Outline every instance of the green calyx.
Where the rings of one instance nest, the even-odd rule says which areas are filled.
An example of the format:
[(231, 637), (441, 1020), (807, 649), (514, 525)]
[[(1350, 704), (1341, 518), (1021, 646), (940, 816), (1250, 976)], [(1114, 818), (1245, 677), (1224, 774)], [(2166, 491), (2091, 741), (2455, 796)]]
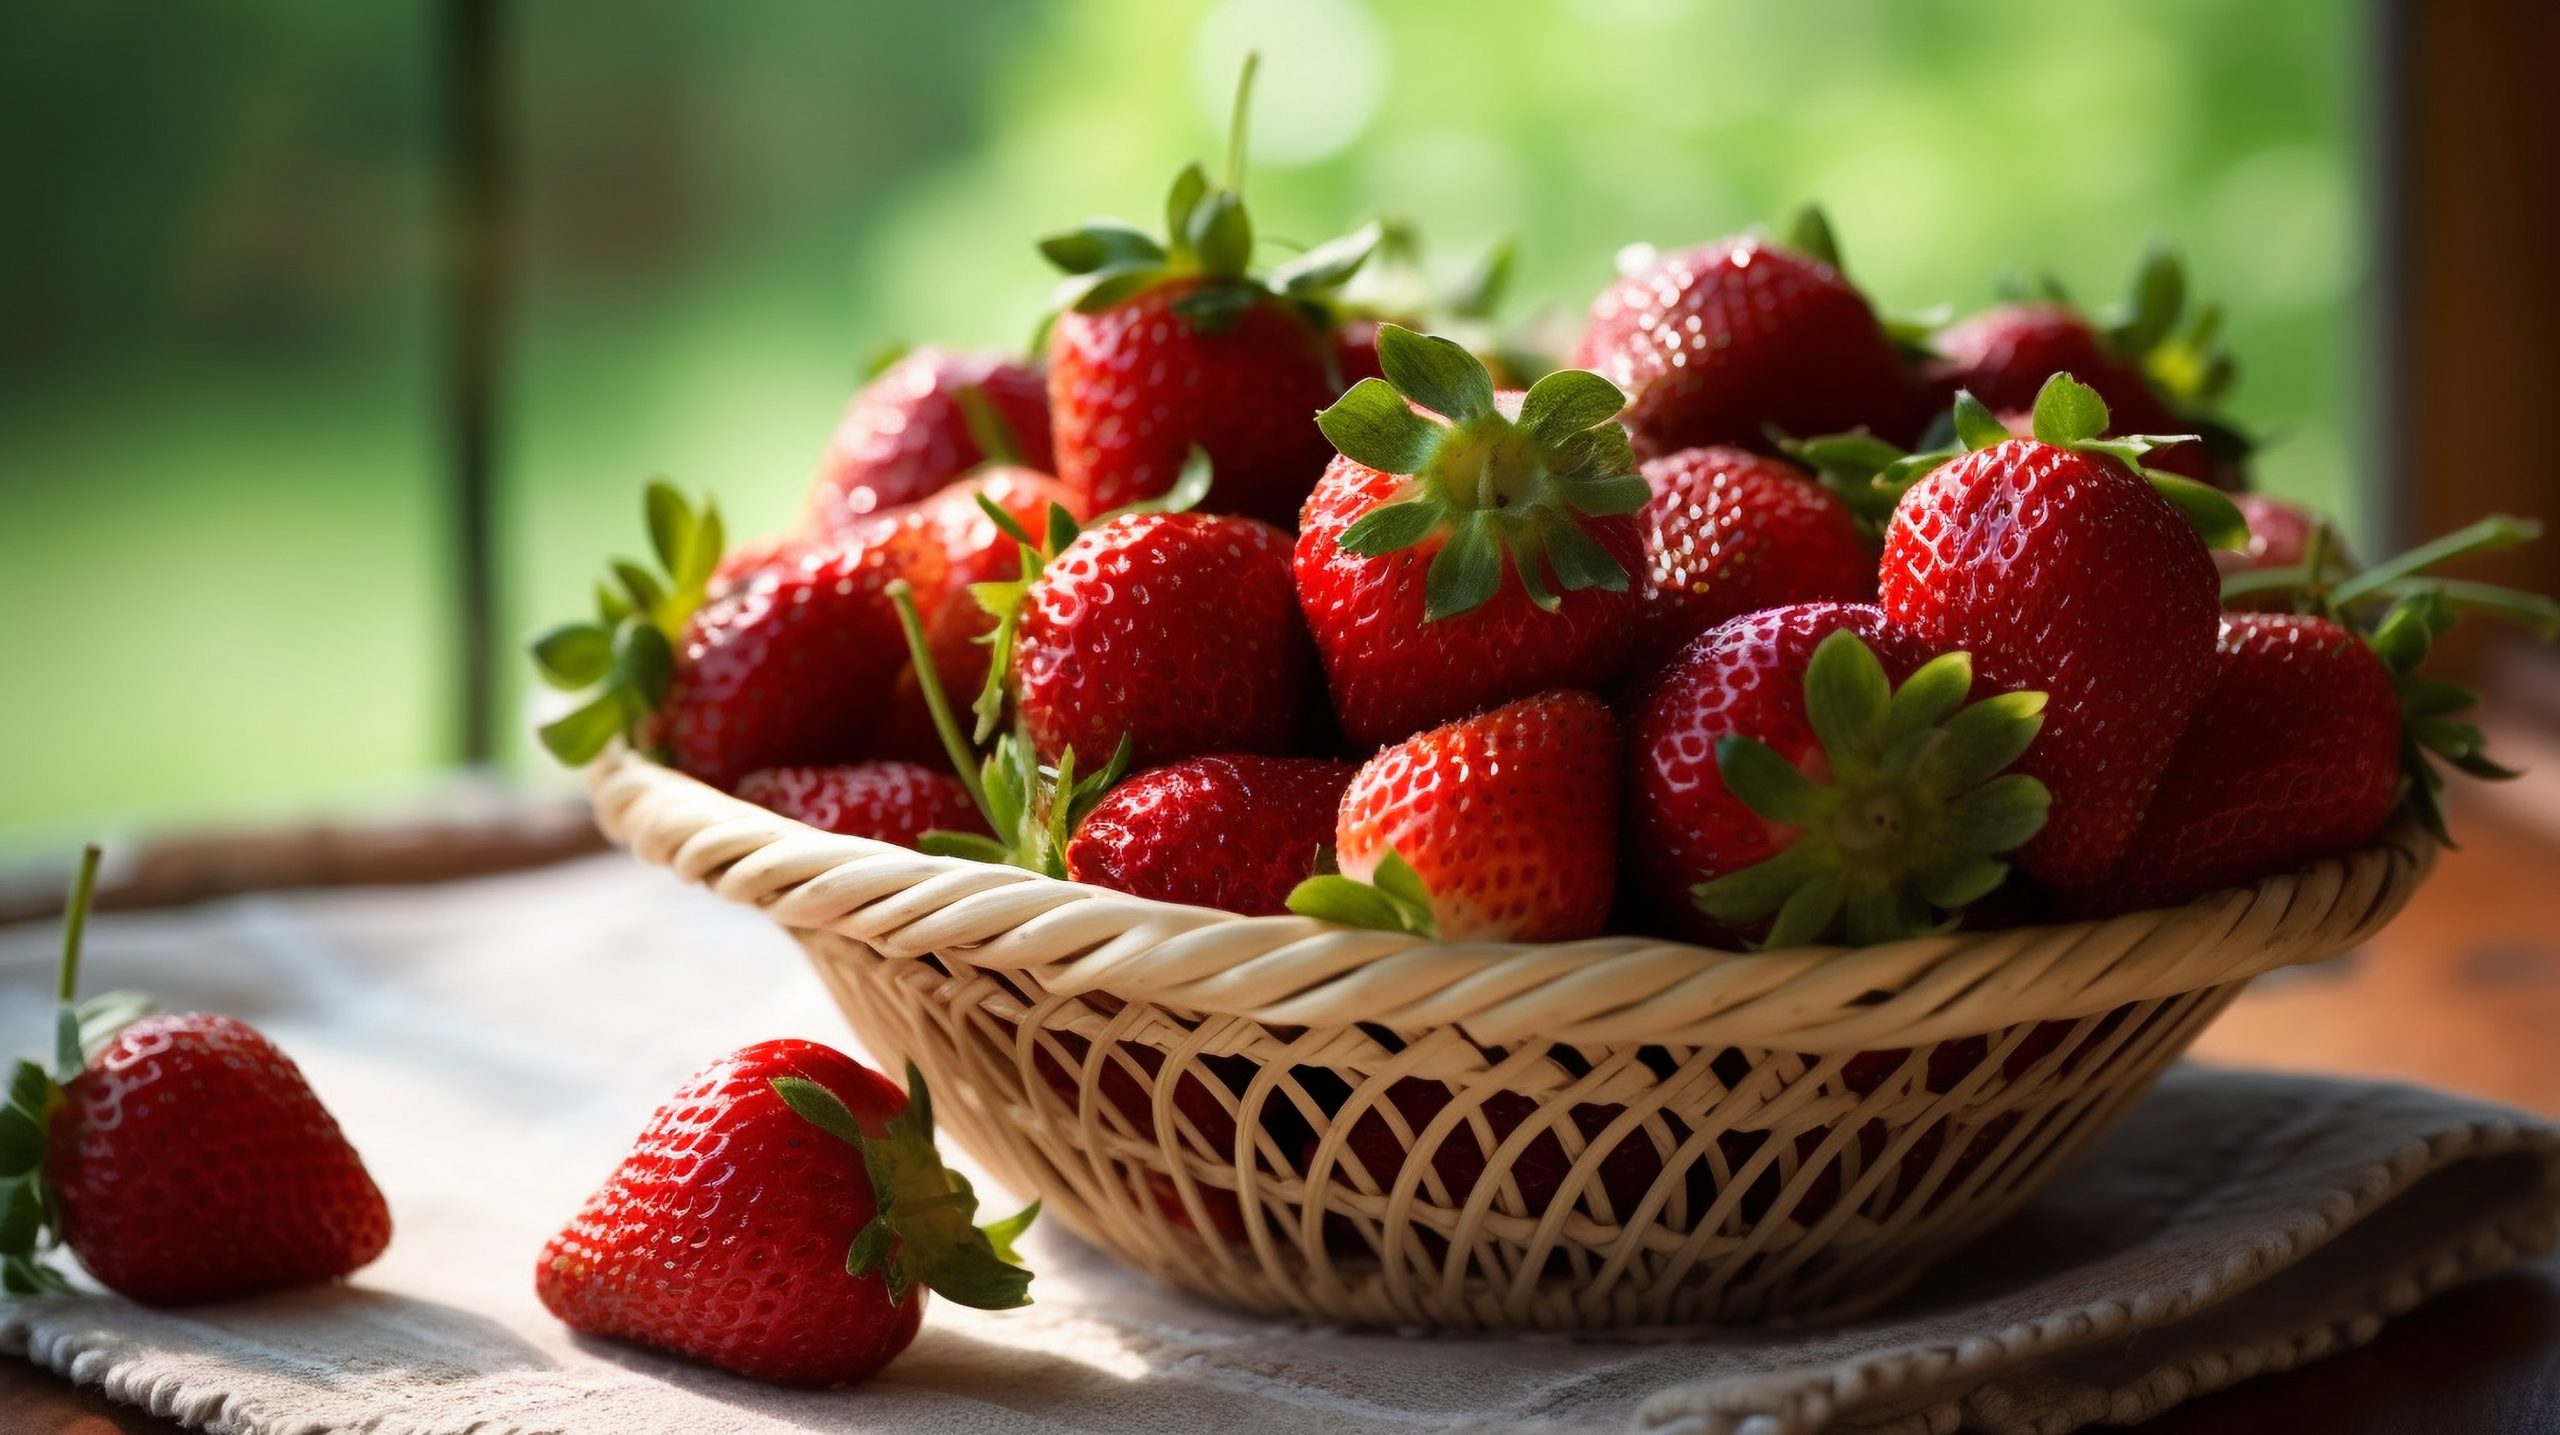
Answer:
[(1339, 320), (1362, 319), (1447, 335), (1481, 357), (1501, 385), (1519, 387), (1556, 366), (1542, 335), (1522, 326), (1504, 326), (1495, 321), (1512, 281), (1516, 264), (1516, 242), (1508, 235), (1493, 242), (1464, 269), (1443, 281), (1425, 263), (1419, 232), (1409, 220), (1388, 215), (1377, 222), (1381, 237), (1368, 261), (1336, 297), (1332, 307)]
[(55, 1045), (51, 1068), (34, 1060), (19, 1060), (12, 1066), (5, 1105), (0, 1105), (0, 1291), (14, 1296), (66, 1291), (71, 1287), (45, 1256), (60, 1243), (59, 1213), (44, 1168), (49, 1126), (69, 1084), (81, 1075), (88, 1058), (126, 1025), (148, 1012), (151, 1002), (134, 992), (112, 992), (83, 1001), (77, 998), (78, 970), (86, 921), (95, 892), (102, 851), (94, 843), (84, 849), (66, 907), (64, 942), (58, 967)]
[(537, 730), (544, 747), (563, 763), (575, 767), (593, 760), (613, 738), (634, 736), (640, 723), (664, 702), (673, 673), (674, 653), (688, 620), (702, 603), (726, 545), (721, 515), (707, 497), (697, 510), (669, 484), (653, 481), (646, 490), (644, 511), (659, 572), (629, 560), (613, 560), (611, 580), (597, 586), (596, 619), (563, 624), (538, 635), (529, 646), (540, 678), (553, 689), (590, 695), (580, 706)]
[(1391, 848), (1382, 855), (1368, 883), (1336, 872), (1323, 872), (1303, 880), (1290, 893), (1285, 904), (1294, 913), (1348, 927), (1406, 933), (1435, 940), (1439, 935), (1428, 889), (1410, 864)]
[(1021, 1265), (1014, 1243), (1038, 1215), (1037, 1200), (1013, 1217), (982, 1227), (973, 1223), (979, 1201), (966, 1178), (944, 1165), (934, 1144), (930, 1097), (920, 1072), (911, 1061), (906, 1068), (908, 1105), (875, 1136), (864, 1132), (843, 1102), (824, 1085), (799, 1077), (774, 1078), (770, 1086), (793, 1112), (858, 1152), (873, 1186), (876, 1215), (853, 1239), (845, 1260), (848, 1274), (883, 1278), (893, 1305), (919, 1286), (971, 1309), (1002, 1310), (1029, 1305), (1032, 1273)]
[(1895, 689), (1874, 653), (1853, 633), (1841, 630), (1818, 644), (1803, 677), (1806, 716), (1821, 744), (1829, 780), (1818, 781), (1758, 739), (1731, 734), (1717, 744), (1718, 768), (1729, 791), (1766, 822), (1797, 832), (1785, 848), (1764, 861), (1691, 888), (1700, 911), (1737, 930), (1769, 923), (1763, 947), (1783, 948), (1837, 938), (1862, 945), (1950, 930), (1968, 905), (1997, 889), (2011, 870), (2002, 857), (2041, 831), (2051, 802), (2047, 788), (2032, 776), (2003, 772), (2026, 751), (2043, 725), (2044, 693), (2004, 693), (1967, 704), (1972, 664), (1964, 652), (1938, 656)]
[(1491, 375), (1477, 357), (1451, 340), (1382, 324), (1376, 344), (1386, 379), (1365, 379), (1316, 417), (1320, 428), (1342, 454), (1370, 468), (1412, 479), (1395, 498), (1363, 515), (1338, 538), (1342, 548), (1360, 557), (1377, 557), (1441, 539), (1426, 576), (1426, 622), (1469, 612), (1495, 595), (1507, 564), (1534, 603), (1554, 612), (1563, 593), (1592, 587), (1622, 592), (1630, 582), (1625, 567), (1587, 534), (1581, 519), (1635, 512), (1651, 495), (1616, 416), (1626, 403), (1623, 393), (1599, 375), (1575, 369), (1550, 373), (1527, 390), (1516, 421), (1498, 411)]
[(1256, 234), (1241, 194), (1247, 114), (1259, 56), (1248, 54), (1241, 70), (1232, 112), (1225, 175), (1215, 186), (1197, 163), (1178, 174), (1167, 197), (1163, 241), (1124, 221), (1101, 219), (1039, 241), (1040, 253), (1069, 276), (1056, 297), (1055, 310), (1096, 313), (1164, 283), (1181, 280), (1202, 281), (1175, 306), (1197, 326), (1212, 332), (1230, 326), (1247, 307), (1271, 297), (1298, 305), (1321, 327), (1334, 292), (1357, 272), (1379, 243), (1383, 232), (1377, 224), (1308, 249), (1264, 278), (1252, 276)]
[(2299, 565), (2233, 574), (2223, 586), (2225, 600), (2275, 592), (2290, 594), (2297, 612), (2325, 617), (2364, 639), (2398, 685), (2403, 716), (2402, 759), (2404, 798), (2425, 830), (2445, 845), (2453, 846), (2442, 808), (2443, 765), (2487, 781), (2511, 778), (2518, 774), (2486, 757), (2484, 733), (2477, 725), (2459, 720), (2483, 700), (2477, 689), (2425, 676), (2419, 671), (2434, 643), (2464, 615), (2486, 616), (2522, 627), (2544, 643), (2560, 639), (2560, 604), (2544, 596), (2489, 584), (2436, 576), (2435, 569), (2461, 558), (2518, 547), (2541, 536), (2540, 523), (2506, 515), (2492, 515), (2360, 572), (2337, 557), (2323, 524)]

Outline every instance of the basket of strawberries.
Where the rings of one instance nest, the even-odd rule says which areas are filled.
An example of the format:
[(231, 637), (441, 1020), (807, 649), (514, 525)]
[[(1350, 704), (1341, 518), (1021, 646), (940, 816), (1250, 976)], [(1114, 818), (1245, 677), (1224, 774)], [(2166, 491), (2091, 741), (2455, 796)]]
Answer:
[(2141, 1093), (2251, 977), (2354, 947), (2402, 907), (2442, 841), (2436, 762), (2492, 777), (2463, 690), (2418, 674), (2427, 643), (2466, 608), (2560, 625), (2548, 603), (2433, 576), (2439, 562), (2532, 535), (2502, 518), (2365, 570), (2300, 509), (2234, 497), (2246, 444), (2205, 415), (2229, 374), (2163, 260), (2112, 324), (2053, 300), (2008, 305), (1911, 343), (1845, 277), (1820, 223), (1652, 258), (1599, 297), (1571, 367), (1539, 376), (1341, 297), (1383, 238), (1374, 227), (1263, 274), (1237, 185), (1188, 169), (1172, 190), (1167, 236), (1099, 222), (1042, 245), (1071, 276), (1039, 363), (916, 352), (879, 377), (845, 416), (800, 533), (731, 551), (715, 510), (653, 487), (647, 517), (663, 573), (619, 563), (597, 615), (536, 643), (545, 677), (591, 694), (544, 733), (589, 779), (600, 825), (641, 857), (764, 911), (799, 941), (869, 1049), (922, 1070), (946, 1130), (1083, 1237), (1177, 1284), (1249, 1308), (1370, 1324), (1568, 1329), (1830, 1317), (1875, 1306), (2018, 1206)]

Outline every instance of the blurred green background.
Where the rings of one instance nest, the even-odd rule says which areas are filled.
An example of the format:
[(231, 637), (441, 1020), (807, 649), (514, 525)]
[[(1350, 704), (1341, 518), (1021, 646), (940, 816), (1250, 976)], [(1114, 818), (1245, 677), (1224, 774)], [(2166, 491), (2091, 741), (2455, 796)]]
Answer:
[[(2245, 364), (2234, 412), (2285, 437), (2261, 462), (2266, 487), (2343, 509), (2356, 491), (2366, 274), (2361, 9), (2332, 0), (2051, 5), (2040, 0), (1522, 0), (1063, 0), (530, 3), (507, 12), (518, 263), (502, 420), (500, 583), (509, 635), (575, 609), (605, 552), (639, 547), (638, 485), (653, 474), (716, 493), (739, 532), (781, 525), (865, 358), (893, 339), (1022, 343), (1050, 286), (1031, 237), (1095, 212), (1150, 217), (1174, 168), (1215, 151), (1238, 55), (1263, 49), (1250, 193), (1265, 233), (1313, 240), (1381, 210), (1413, 217), (1452, 267), (1507, 232), (1521, 247), (1512, 313), (1581, 308), (1626, 242), (1689, 243), (1823, 201), (1858, 279), (1888, 308), (1985, 301), (2000, 265), (2056, 273), (2085, 297), (2114, 297), (2149, 235), (2184, 246)], [(437, 411), (435, 6), (9, 1), (0, 62), (0, 273), (0, 846), (23, 847), (106, 824), (354, 807), (419, 789), (451, 759), (455, 643)], [(557, 782), (524, 734), (525, 684), (507, 663), (508, 769)]]

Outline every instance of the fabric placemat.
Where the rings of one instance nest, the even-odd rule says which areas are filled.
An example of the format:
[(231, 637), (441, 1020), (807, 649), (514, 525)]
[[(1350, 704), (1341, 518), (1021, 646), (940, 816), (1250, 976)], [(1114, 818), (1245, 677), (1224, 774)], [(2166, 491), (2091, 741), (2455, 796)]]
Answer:
[[(1817, 1331), (1693, 1332), (1650, 1340), (1407, 1336), (1271, 1321), (1218, 1309), (1129, 1274), (1053, 1227), (1030, 1238), (1037, 1305), (994, 1316), (937, 1303), (917, 1344), (874, 1383), (841, 1392), (783, 1392), (654, 1353), (569, 1335), (533, 1299), (530, 1274), (540, 1244), (614, 1164), (656, 1103), (709, 1057), (767, 1036), (849, 1039), (793, 943), (758, 917), (616, 856), (426, 889), (239, 898), (176, 914), (104, 917), (92, 924), (86, 986), (149, 988), (167, 1009), (225, 1010), (264, 1028), (303, 1064), (390, 1196), (398, 1231), (388, 1255), (345, 1286), (181, 1311), (150, 1311), (98, 1294), (0, 1302), (0, 1346), (186, 1425), (224, 1432), (949, 1432), (1640, 1431), (1782, 1435), (1822, 1430), (2055, 1432), (2140, 1419), (2189, 1396), (2369, 1340), (2383, 1321), (2437, 1290), (2547, 1251), (2560, 1209), (2560, 1128), (2493, 1106), (2409, 1087), (2181, 1069), (2022, 1215), (1879, 1317)], [(33, 1051), (46, 1039), (53, 930), (0, 929), (0, 1043)]]

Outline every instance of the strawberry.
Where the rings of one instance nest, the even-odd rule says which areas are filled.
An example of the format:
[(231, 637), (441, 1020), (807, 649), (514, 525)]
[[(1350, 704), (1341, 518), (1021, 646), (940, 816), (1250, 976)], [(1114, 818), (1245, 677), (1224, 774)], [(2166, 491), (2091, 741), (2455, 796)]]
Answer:
[(1567, 941), (1598, 934), (1609, 914), (1615, 861), (1619, 733), (1607, 707), (1588, 693), (1558, 690), (1434, 729), (1380, 752), (1360, 768), (1342, 797), (1335, 836), (1340, 875), (1312, 877), (1289, 898), (1291, 911), (1348, 925), (1405, 930), (1452, 940)]
[(1931, 471), (1904, 495), (1888, 528), (1881, 569), (1881, 603), (1891, 621), (1932, 651), (1967, 651), (1979, 676), (1993, 688), (2047, 693), (2044, 728), (2018, 770), (2042, 781), (2052, 797), (2049, 820), (2018, 855), (2023, 870), (2060, 890), (2084, 890), (2106, 880), (2131, 841), (2170, 749), (2211, 683), (2218, 582), (2198, 525), (2223, 544), (2238, 543), (2244, 528), (2228, 499), (2202, 485), (2135, 468), (2153, 439), (2098, 439), (2108, 426), (2105, 406), (2089, 388), (2057, 374), (2036, 400), (2033, 438), (2013, 439), (1983, 407), (1965, 398), (1957, 404), (1958, 433), (1970, 451)]
[(46, 1239), (67, 1247), (99, 1282), (137, 1301), (163, 1306), (226, 1299), (338, 1279), (368, 1264), (388, 1246), (392, 1224), (381, 1192), (296, 1065), (260, 1033), (233, 1018), (202, 1013), (134, 1018), (145, 1004), (127, 992), (73, 1005), (81, 934), (95, 882), (99, 852), (90, 847), (72, 893), (59, 986), (63, 998), (54, 1068), (18, 1062), (0, 1124), (0, 1287), (15, 1295), (68, 1288), (37, 1256)]
[[(977, 595), (978, 585), (1008, 581), (1019, 574), (1023, 545), (1016, 535), (1042, 531), (1052, 508), (1082, 518), (1077, 499), (1052, 477), (1026, 469), (997, 466), (953, 483), (929, 498), (884, 518), (881, 529), (900, 541), (919, 543), (930, 556), (921, 565), (928, 573), (938, 557), (941, 573), (938, 584), (914, 584), (932, 664), (946, 692), (977, 692), (988, 684), (992, 655), (990, 640), (999, 622)], [(874, 746), (882, 756), (932, 762), (941, 753), (912, 660), (899, 673)]]
[(1167, 202), (1168, 240), (1161, 242), (1118, 222), (1099, 221), (1041, 242), (1043, 255), (1071, 276), (1049, 335), (1049, 391), (1057, 474), (1091, 512), (1106, 512), (1168, 491), (1193, 447), (1208, 453), (1216, 478), (1206, 506), (1286, 526), (1330, 456), (1310, 417), (1344, 388), (1332, 351), (1331, 295), (1363, 263), (1379, 238), (1376, 226), (1308, 251), (1265, 278), (1250, 272), (1255, 232), (1240, 195), (1244, 120), (1254, 67), (1249, 57), (1238, 90), (1225, 179), (1216, 189), (1196, 164), (1178, 175)]
[(2142, 260), (2130, 299), (2101, 322), (2082, 312), (2049, 280), (2043, 297), (2017, 299), (1939, 330), (1929, 341), (1935, 357), (1923, 365), (1923, 382), (1942, 406), (1964, 391), (1996, 413), (2029, 410), (2050, 375), (2067, 372), (2098, 393), (2112, 417), (2110, 434), (2189, 434), (2201, 437), (2159, 446), (2146, 460), (2149, 466), (2232, 490), (2245, 488), (2250, 439), (2213, 415), (2236, 374), (2231, 359), (2218, 346), (2221, 311), (2208, 305), (2189, 320), (2185, 312), (2188, 286), (2183, 262), (2174, 251), (2155, 246)]
[(1916, 436), (1926, 417), (1923, 400), (1905, 372), (1889, 336), (1864, 297), (1842, 275), (1826, 224), (1808, 210), (1786, 247), (1746, 235), (1667, 255), (1619, 280), (1597, 298), (1572, 363), (1600, 374), (1631, 396), (1625, 417), (1639, 456), (1652, 457), (1690, 447), (1719, 444), (1765, 448), (1769, 428), (1800, 434), (1827, 433), (1864, 426), (1899, 442)]
[(563, 762), (583, 765), (619, 734), (664, 754), (677, 768), (725, 790), (757, 768), (849, 761), (863, 757), (881, 717), (884, 697), (906, 659), (887, 586), (902, 578), (938, 592), (943, 561), (939, 552), (897, 533), (808, 548), (706, 602), (707, 585), (721, 553), (721, 519), (707, 503), (699, 514), (663, 483), (647, 494), (652, 540), (667, 574), (663, 581), (630, 562), (614, 565), (621, 591), (599, 590), (600, 622), (567, 624), (536, 639), (533, 652), (545, 680), (560, 688), (597, 690), (585, 704), (540, 730), (545, 745)]
[(1159, 763), (1208, 752), (1288, 752), (1297, 742), (1312, 660), (1290, 577), (1288, 535), (1254, 519), (1196, 513), (1131, 513), (1084, 531), (1049, 559), (1021, 597), (1019, 625), (1010, 636), (1010, 662), (1017, 718), (1034, 749), (1048, 761), (1067, 751), (1103, 754), (1126, 738), (1136, 762)]
[(923, 347), (888, 362), (851, 401), (832, 436), (807, 499), (806, 533), (819, 539), (852, 533), (876, 515), (925, 499), (980, 463), (1015, 464), (1044, 471), (1050, 468), (1050, 426), (1044, 372), (1036, 365), (1000, 355), (962, 355)]
[(1734, 447), (1685, 448), (1641, 465), (1653, 496), (1638, 516), (1643, 545), (1639, 651), (1645, 659), (1660, 660), (1711, 627), (1742, 614), (1790, 604), (1821, 601), (1870, 602), (1876, 593), (1876, 556), (1850, 507), (1792, 464)]
[(1308, 502), (1295, 551), (1296, 586), (1345, 734), (1370, 746), (1546, 688), (1603, 686), (1619, 675), (1633, 638), (1636, 601), (1628, 574), (1640, 564), (1636, 511), (1650, 494), (1612, 417), (1622, 397), (1597, 376), (1573, 370), (1550, 374), (1517, 399), (1498, 396), (1482, 363), (1453, 342), (1383, 325), (1377, 341), (1389, 378), (1362, 381), (1317, 420), (1341, 452)]
[(952, 775), (904, 761), (875, 761), (856, 764), (761, 769), (744, 776), (734, 788), (737, 797), (820, 829), (911, 847), (929, 830), (948, 830), (993, 835), (965, 784)]
[(2361, 846), (2373, 838), (2396, 803), (2401, 783), (2402, 723), (2400, 691), (2392, 673), (2358, 634), (2316, 615), (2227, 613), (2221, 621), (2215, 676), (2204, 702), (2196, 709), (2155, 790), (2145, 819), (2106, 895), (2109, 907), (2172, 905), (2200, 893)]
[(934, 1148), (929, 1098), (912, 1065), (906, 1091), (833, 1049), (807, 1041), (777, 1040), (746, 1047), (704, 1067), (654, 1115), (621, 1165), (542, 1251), (534, 1287), (544, 1306), (574, 1330), (664, 1348), (762, 1381), (811, 1386), (847, 1384), (871, 1377), (911, 1343), (922, 1321), (925, 1289), (980, 1310), (1027, 1305), (1030, 1273), (1018, 1266), (1011, 1245), (1038, 1207), (984, 1229), (969, 1224), (977, 1203), (966, 1180), (943, 1166)]
[(1933, 658), (1871, 605), (1806, 604), (1743, 615), (1711, 630), (1678, 654), (1639, 698), (1632, 721), (1627, 803), (1632, 869), (1649, 902), (1668, 925), (1696, 939), (1727, 944), (1757, 935), (1777, 947), (1819, 941), (1842, 930), (1856, 944), (1922, 934), (2000, 885), (2009, 869), (1997, 858), (2029, 836), (2044, 819), (2047, 793), (2033, 778), (2000, 775), (2037, 736), (2040, 695), (2008, 694), (1965, 705), (1973, 675), (1962, 652)]
[(1069, 878), (1159, 900), (1220, 908), (1248, 915), (1278, 915), (1296, 885), (1317, 872), (1320, 852), (1332, 841), (1340, 797), (1356, 769), (1351, 764), (1324, 759), (1212, 754), (1144, 771), (1118, 786), (1082, 821), (1065, 853)]
[(2248, 526), (2247, 543), (2237, 551), (2217, 550), (2213, 555), (2222, 578), (2225, 608), (2292, 612), (2311, 588), (2354, 574), (2357, 565), (2333, 523), (2309, 508), (2260, 494), (2242, 493), (2231, 496)]
[[(1141, 1139), (1172, 1143), (1169, 1150), (1198, 1153), (1218, 1162), (1233, 1161), (1240, 1128), (1228, 1098), (1243, 1093), (1259, 1068), (1251, 1059), (1212, 1055), (1174, 1081), (1170, 1134), (1159, 1131), (1151, 1085), (1159, 1085), (1164, 1056), (1160, 1049), (1135, 1042), (1118, 1042), (1095, 1076), (1100, 1096)], [(1165, 1217), (1186, 1230), (1215, 1235), (1233, 1245), (1249, 1241), (1242, 1204), (1232, 1190), (1203, 1184), (1195, 1185), (1210, 1230), (1202, 1232), (1173, 1178), (1151, 1169), (1144, 1174), (1148, 1198)], [(1034, 1049), (1034, 1066), (1046, 1084), (1072, 1105), (1081, 1100), (1083, 1074), (1091, 1044), (1072, 1032), (1052, 1031)], [(1050, 1048), (1051, 1041), (1077, 1064), (1072, 1071)], [(1123, 1059), (1145, 1074), (1145, 1084), (1123, 1064)], [(1211, 1080), (1229, 1095), (1224, 1099), (1212, 1089)], [(1280, 1114), (1267, 1107), (1266, 1121)]]

